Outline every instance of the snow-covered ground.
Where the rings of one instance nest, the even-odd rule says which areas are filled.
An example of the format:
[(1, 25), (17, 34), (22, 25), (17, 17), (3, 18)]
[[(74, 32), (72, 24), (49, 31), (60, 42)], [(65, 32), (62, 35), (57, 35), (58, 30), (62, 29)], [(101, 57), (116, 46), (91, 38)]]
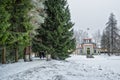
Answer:
[(96, 58), (86, 58), (86, 56), (76, 55), (72, 55), (72, 56), (64, 61), (60, 61), (54, 60), (49, 61), (37, 59), (33, 59), (35, 60), (31, 62), (25, 62), (21, 61), (17, 63), (10, 64), (0, 65), (0, 80), (120, 80), (120, 56), (113, 56), (109, 57), (106, 55), (101, 55), (93, 56)]

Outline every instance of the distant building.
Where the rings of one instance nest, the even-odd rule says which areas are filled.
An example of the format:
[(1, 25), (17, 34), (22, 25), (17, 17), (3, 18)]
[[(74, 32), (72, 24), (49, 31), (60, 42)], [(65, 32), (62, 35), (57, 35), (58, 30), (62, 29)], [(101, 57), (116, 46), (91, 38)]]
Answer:
[(81, 45), (80, 43), (79, 52), (78, 54), (84, 55), (89, 54), (96, 54), (100, 53), (100, 49), (98, 47), (97, 49), (96, 43), (93, 43), (91, 38), (85, 38), (87, 39), (83, 39), (83, 43)]

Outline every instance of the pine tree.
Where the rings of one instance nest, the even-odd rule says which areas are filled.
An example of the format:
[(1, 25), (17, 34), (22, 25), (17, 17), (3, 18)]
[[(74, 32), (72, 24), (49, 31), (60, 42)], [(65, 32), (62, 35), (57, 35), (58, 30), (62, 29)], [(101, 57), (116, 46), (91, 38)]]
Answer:
[(109, 33), (107, 33), (104, 29), (101, 39), (101, 48), (104, 49), (104, 53), (105, 51), (106, 53), (105, 49), (106, 50), (109, 52), (106, 54), (110, 55), (110, 43), (109, 45), (110, 42), (108, 34), (109, 35)]
[(113, 52), (116, 52), (112, 50), (116, 49), (116, 44), (115, 46), (116, 40), (116, 38), (118, 34), (117, 21), (115, 18), (115, 15), (112, 13), (111, 12), (109, 19), (109, 20), (106, 25), (107, 25), (106, 29), (106, 33), (110, 33), (107, 35), (109, 38), (109, 43), (110, 41), (109, 45), (110, 43), (109, 49), (111, 54), (113, 54)]
[(117, 19), (116, 21), (115, 17), (113, 13), (111, 13), (109, 19), (109, 21), (105, 24), (107, 25), (102, 36), (101, 45), (101, 46), (106, 48), (108, 52), (108, 54), (109, 56), (111, 52), (112, 55), (114, 52), (117, 52), (116, 48), (117, 49), (118, 42), (117, 38), (119, 37), (119, 32), (118, 34), (119, 29), (117, 27)]
[(18, 52), (20, 51), (18, 51), (21, 46), (22, 48), (25, 47), (30, 46), (31, 39), (30, 38), (30, 33), (32, 29), (32, 27), (30, 23), (29, 12), (30, 11), (32, 7), (31, 2), (30, 0), (11, 0), (8, 5), (8, 9), (9, 13), (13, 16), (10, 17), (10, 21), (11, 25), (9, 29), (10, 30), (12, 34), (10, 38), (12, 42), (11, 41), (11, 45), (14, 47), (15, 53), (15, 60), (17, 63), (18, 59)]
[[(41, 25), (39, 24), (44, 23), (44, 14), (45, 16), (44, 9), (44, 4), (43, 4), (45, 0), (32, 0), (32, 3), (34, 7), (33, 8), (30, 12), (31, 18), (32, 16), (31, 23), (33, 24), (34, 28), (35, 29), (36, 29)], [(33, 31), (33, 33), (34, 33), (34, 32)], [(36, 34), (36, 33), (35, 32), (35, 34)]]
[[(39, 28), (40, 27), (43, 22), (44, 24), (44, 18), (45, 14), (44, 9), (44, 4), (43, 4), (45, 0), (32, 0), (33, 5), (34, 7), (31, 11), (30, 13), (32, 18), (31, 21), (32, 25), (33, 23), (34, 28), (32, 33), (32, 37), (34, 40), (34, 36), (37, 34), (35, 30)], [(34, 47), (33, 45), (32, 48), (33, 52), (37, 52), (36, 49), (35, 45)], [(37, 55), (37, 54), (38, 53), (34, 54)], [(32, 42), (34, 42), (33, 40)]]
[(6, 9), (8, 0), (2, 1), (4, 0), (0, 0), (0, 44), (2, 47), (2, 63), (5, 64), (6, 62), (6, 47), (9, 42), (8, 42), (10, 34), (8, 30), (10, 26), (10, 23), (7, 21), (10, 19), (10, 15), (7, 11)]
[(106, 43), (105, 45), (106, 36), (104, 31), (101, 38), (101, 48), (104, 49), (106, 48)]
[(71, 22), (69, 9), (67, 3), (67, 1), (65, 0), (49, 0), (45, 2), (46, 9), (45, 9), (47, 16), (45, 20), (44, 24), (43, 24), (39, 27), (40, 28), (36, 30), (37, 32), (37, 36), (36, 34), (34, 41), (34, 45), (32, 46), (36, 47), (36, 51), (41, 51), (39, 50), (45, 51), (49, 54), (51, 54), (52, 58), (57, 59), (64, 59), (69, 56), (69, 55), (72, 51), (75, 46), (73, 45), (75, 45), (75, 41), (73, 37), (71, 36), (73, 36), (73, 32), (72, 27), (73, 27), (73, 23)]

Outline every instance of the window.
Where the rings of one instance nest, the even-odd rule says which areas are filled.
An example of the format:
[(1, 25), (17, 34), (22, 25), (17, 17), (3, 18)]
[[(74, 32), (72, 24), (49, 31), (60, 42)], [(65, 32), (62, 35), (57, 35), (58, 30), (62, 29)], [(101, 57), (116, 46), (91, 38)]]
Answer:
[(80, 50), (80, 53), (82, 53), (82, 50)]
[(96, 53), (96, 50), (94, 50), (94, 53)]

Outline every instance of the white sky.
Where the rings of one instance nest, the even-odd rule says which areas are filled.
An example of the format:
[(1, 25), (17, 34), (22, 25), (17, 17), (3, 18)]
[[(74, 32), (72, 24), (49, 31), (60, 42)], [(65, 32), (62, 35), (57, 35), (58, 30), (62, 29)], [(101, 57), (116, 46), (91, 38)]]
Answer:
[(120, 29), (120, 0), (68, 0), (68, 2), (71, 14), (71, 18), (74, 23), (75, 23), (74, 27), (75, 29), (79, 29), (86, 30), (87, 28), (91, 28), (90, 29), (89, 33), (90, 31), (91, 33), (92, 34), (99, 29), (100, 29), (101, 33), (105, 27), (105, 25), (108, 20), (110, 13), (113, 12), (116, 17), (116, 18), (118, 21), (118, 26)]

